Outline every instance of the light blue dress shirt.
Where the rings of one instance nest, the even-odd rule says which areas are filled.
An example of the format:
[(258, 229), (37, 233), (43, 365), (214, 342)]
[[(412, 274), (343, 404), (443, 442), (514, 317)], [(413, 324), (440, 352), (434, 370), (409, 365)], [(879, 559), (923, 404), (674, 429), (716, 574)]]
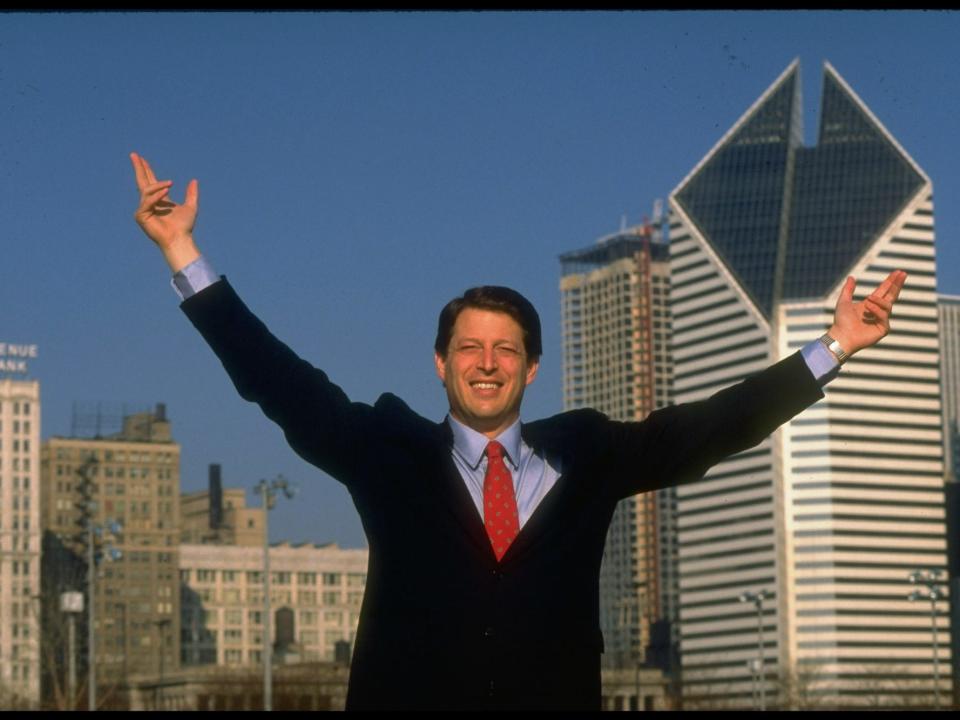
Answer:
[[(523, 441), (520, 430), (521, 424), (519, 419), (495, 439), (504, 446), (506, 464), (511, 473), (518, 507), (519, 524), (521, 529), (559, 477), (562, 470), (558, 458), (539, 456)], [(490, 439), (447, 415), (446, 419), (453, 433), (452, 457), (481, 518), (483, 517), (483, 484), (487, 462), (485, 450)], [(174, 275), (171, 284), (183, 301), (221, 279), (208, 261), (202, 256)], [(839, 374), (839, 364), (833, 354), (817, 339), (801, 348), (801, 354), (811, 372), (821, 387)]]

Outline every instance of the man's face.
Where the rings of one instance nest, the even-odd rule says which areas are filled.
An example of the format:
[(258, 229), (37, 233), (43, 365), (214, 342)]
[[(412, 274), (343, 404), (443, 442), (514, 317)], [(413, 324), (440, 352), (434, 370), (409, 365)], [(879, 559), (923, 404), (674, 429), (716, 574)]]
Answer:
[(524, 388), (535, 379), (539, 362), (528, 360), (524, 346), (522, 328), (513, 318), (504, 313), (468, 307), (460, 312), (455, 323), (446, 359), (435, 353), (436, 370), (446, 389), (452, 417), (492, 439), (518, 419)]

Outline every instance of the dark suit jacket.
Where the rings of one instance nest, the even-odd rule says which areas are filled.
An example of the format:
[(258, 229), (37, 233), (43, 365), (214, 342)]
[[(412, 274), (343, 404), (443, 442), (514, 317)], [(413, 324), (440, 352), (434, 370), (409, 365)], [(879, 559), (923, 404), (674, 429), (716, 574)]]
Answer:
[(480, 517), (451, 458), (452, 437), (447, 424), (425, 420), (394, 395), (384, 393), (373, 406), (353, 402), (319, 370), (297, 356), (269, 333), (224, 280), (186, 300), (181, 307), (217, 354), (242, 397), (259, 404), (266, 415), (279, 424), (296, 453), (345, 484), (353, 498), (369, 542), (368, 576), (351, 669), (347, 709), (439, 709), (444, 708), (597, 710), (600, 706), (599, 570), (608, 526), (617, 501), (630, 495), (700, 478), (716, 461), (754, 445), (823, 394), (798, 353), (708, 400), (659, 410), (640, 423), (614, 422), (594, 410), (577, 410), (521, 426), (523, 438), (532, 448), (560, 455), (564, 471), (498, 564)]

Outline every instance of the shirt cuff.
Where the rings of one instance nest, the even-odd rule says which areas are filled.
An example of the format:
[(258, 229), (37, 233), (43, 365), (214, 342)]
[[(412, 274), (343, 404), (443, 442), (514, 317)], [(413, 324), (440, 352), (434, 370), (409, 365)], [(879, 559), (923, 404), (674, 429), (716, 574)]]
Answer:
[(802, 356), (811, 372), (818, 383), (822, 387), (839, 375), (840, 365), (836, 358), (818, 339), (809, 343), (801, 349)]
[(215, 271), (210, 263), (202, 255), (176, 273), (171, 280), (171, 284), (182, 301), (187, 299), (214, 283), (219, 281), (220, 277)]

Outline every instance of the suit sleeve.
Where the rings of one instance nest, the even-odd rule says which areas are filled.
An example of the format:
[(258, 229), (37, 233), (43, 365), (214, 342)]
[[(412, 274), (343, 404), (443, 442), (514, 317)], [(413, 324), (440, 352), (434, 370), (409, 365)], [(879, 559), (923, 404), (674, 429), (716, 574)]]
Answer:
[(604, 431), (602, 445), (616, 495), (619, 499), (637, 493), (698, 480), (715, 464), (724, 458), (757, 445), (783, 423), (823, 397), (822, 390), (798, 352), (762, 371), (706, 399), (657, 410), (640, 422), (609, 422)]
[(213, 350), (223, 365), (241, 397), (259, 405), (264, 414), (280, 426), (292, 448), (303, 458), (348, 485), (357, 477), (357, 466), (373, 412), (369, 405), (351, 402), (344, 392), (321, 371), (302, 359), (274, 336), (240, 299), (224, 278), (181, 303), (181, 308)]

